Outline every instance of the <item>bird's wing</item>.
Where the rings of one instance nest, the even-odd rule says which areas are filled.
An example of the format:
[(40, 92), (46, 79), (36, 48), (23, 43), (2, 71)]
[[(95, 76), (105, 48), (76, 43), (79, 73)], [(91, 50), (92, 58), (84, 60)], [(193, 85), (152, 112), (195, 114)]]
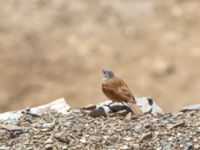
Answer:
[(132, 93), (127, 86), (120, 86), (122, 87), (118, 88), (118, 92), (121, 98), (123, 98), (124, 101), (128, 101), (127, 102), (132, 100), (133, 98)]
[(116, 77), (114, 80), (110, 80), (106, 82), (105, 81), (102, 85), (102, 88), (104, 92), (107, 96), (109, 96), (110, 99), (117, 101), (122, 101), (126, 102), (130, 101), (135, 102), (132, 92), (130, 91), (126, 83), (120, 78)]

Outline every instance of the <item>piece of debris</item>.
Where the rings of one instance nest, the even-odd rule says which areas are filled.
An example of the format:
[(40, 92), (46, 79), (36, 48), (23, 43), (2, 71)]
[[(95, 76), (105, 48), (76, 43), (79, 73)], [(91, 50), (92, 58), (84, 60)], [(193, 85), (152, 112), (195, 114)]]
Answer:
[(92, 117), (102, 117), (100, 116), (106, 117), (107, 116), (104, 110), (105, 109), (95, 109), (91, 111), (89, 115)]
[(184, 121), (174, 124), (167, 125), (168, 130), (169, 129), (181, 127), (185, 126), (185, 122)]
[(1, 120), (4, 121), (17, 121), (24, 113), (29, 114), (34, 117), (40, 117), (40, 115), (44, 114), (42, 113), (56, 112), (64, 114), (69, 114), (71, 109), (71, 108), (66, 102), (64, 98), (59, 98), (61, 99), (58, 99), (50, 103), (36, 107), (32, 108), (27, 108), (23, 110), (8, 112), (0, 114), (0, 122)]
[(93, 110), (97, 107), (95, 106), (97, 105), (91, 104), (88, 105), (83, 107), (80, 109), (89, 110)]
[(147, 140), (151, 138), (152, 138), (152, 132), (148, 132), (150, 133), (144, 133), (141, 138), (140, 142), (144, 141), (142, 140)]
[[(161, 114), (164, 114), (164, 112), (153, 99), (148, 97), (135, 97), (136, 102), (139, 107), (142, 111), (144, 113)], [(108, 103), (109, 104), (113, 101), (109, 100), (106, 100), (108, 101), (105, 101), (96, 105), (97, 110), (100, 107), (104, 108), (105, 112), (117, 112), (121, 110), (122, 110), (126, 109), (125, 110), (129, 109), (128, 105), (127, 104), (117, 103), (116, 102), (109, 106), (111, 107), (108, 107)]]
[(18, 131), (23, 132), (29, 129), (25, 127), (16, 126), (18, 125), (0, 125), (0, 127), (7, 130), (8, 131), (13, 132)]
[(132, 112), (130, 112), (126, 115), (125, 119), (130, 121), (132, 117), (133, 113), (132, 115)]
[(196, 105), (191, 105), (183, 108), (179, 111), (183, 112), (195, 110), (200, 110), (200, 104), (194, 104)]

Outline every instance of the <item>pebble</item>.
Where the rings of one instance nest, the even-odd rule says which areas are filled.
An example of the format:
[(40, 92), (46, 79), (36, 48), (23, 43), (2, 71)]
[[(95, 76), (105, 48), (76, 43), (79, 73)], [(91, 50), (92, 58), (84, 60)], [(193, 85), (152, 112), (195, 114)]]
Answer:
[(148, 133), (143, 134), (141, 140), (140, 141), (146, 140), (152, 138), (152, 133), (150, 132)]
[(130, 148), (126, 145), (124, 145), (120, 147), (120, 150), (128, 150)]
[(82, 143), (86, 143), (86, 139), (85, 138), (81, 138), (80, 141)]
[(0, 146), (0, 150), (9, 150), (11, 148), (4, 146)]
[(46, 144), (45, 146), (45, 150), (53, 150), (53, 145), (51, 144)]

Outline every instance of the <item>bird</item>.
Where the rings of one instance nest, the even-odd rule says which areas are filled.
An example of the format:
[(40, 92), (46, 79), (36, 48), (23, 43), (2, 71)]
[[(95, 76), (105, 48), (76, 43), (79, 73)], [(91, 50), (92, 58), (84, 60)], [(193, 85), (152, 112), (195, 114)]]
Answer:
[(132, 92), (126, 83), (123, 79), (115, 75), (113, 71), (110, 69), (104, 69), (102, 70), (103, 74), (102, 89), (102, 90), (106, 97), (113, 101), (109, 104), (109, 107), (112, 103), (117, 102), (119, 102), (123, 104), (126, 103), (127, 103), (131, 110), (133, 114), (137, 115), (138, 116), (143, 115), (143, 113), (140, 109), (136, 104), (136, 102), (135, 97), (134, 97)]

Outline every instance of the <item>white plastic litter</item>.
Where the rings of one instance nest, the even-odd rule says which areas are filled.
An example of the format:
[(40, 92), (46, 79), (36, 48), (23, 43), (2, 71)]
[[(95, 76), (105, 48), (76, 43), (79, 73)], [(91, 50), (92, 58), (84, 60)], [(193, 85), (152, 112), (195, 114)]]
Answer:
[[(70, 113), (71, 108), (66, 102), (64, 98), (59, 98), (61, 99), (58, 99), (50, 103), (36, 107), (32, 108), (31, 107), (29, 112), (35, 114), (40, 115), (44, 113), (54, 112), (58, 112), (63, 114), (67, 114)], [(14, 121), (19, 119), (22, 114), (22, 112), (26, 111), (26, 109), (22, 109), (24, 110), (13, 111), (0, 114), (0, 120), (3, 121)]]
[(156, 101), (151, 98), (147, 97), (137, 97), (135, 98), (137, 103), (137, 104), (141, 109), (143, 112), (144, 113), (151, 111), (151, 113), (154, 113), (152, 114), (157, 113), (163, 114), (165, 113), (163, 109), (156, 103)]
[(181, 109), (181, 111), (184, 111), (182, 112), (187, 111), (196, 110), (200, 110), (200, 104), (196, 104), (188, 106), (187, 106)]
[[(149, 112), (153, 114), (160, 113), (158, 114), (163, 114), (165, 113), (161, 107), (151, 98), (147, 97), (135, 97), (137, 105), (139, 106), (143, 113)], [(97, 104), (96, 107), (97, 109), (101, 107), (103, 107), (106, 112), (112, 111), (110, 109), (110, 108), (105, 105), (107, 105), (111, 103), (112, 102), (111, 100), (107, 100), (107, 101)], [(113, 106), (120, 106), (127, 105), (126, 103), (122, 104), (123, 103), (114, 103), (110, 106), (112, 107)]]

